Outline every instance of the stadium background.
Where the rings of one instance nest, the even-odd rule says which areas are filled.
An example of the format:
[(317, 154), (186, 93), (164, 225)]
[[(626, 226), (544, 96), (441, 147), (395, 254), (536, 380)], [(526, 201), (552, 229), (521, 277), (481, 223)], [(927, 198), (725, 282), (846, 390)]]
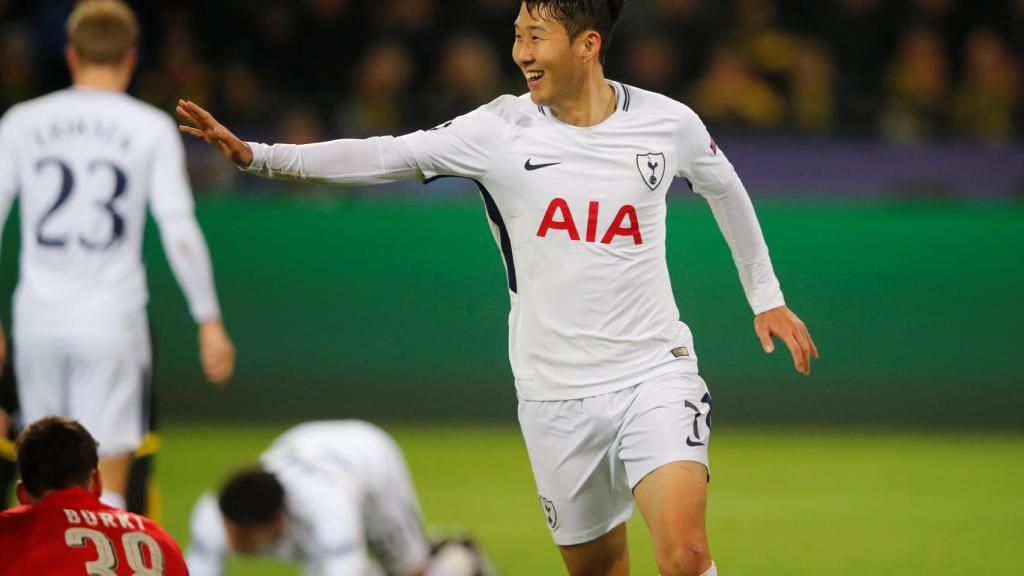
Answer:
[[(610, 77), (677, 97), (699, 111), (751, 190), (787, 299), (808, 324), (823, 355), (809, 380), (796, 375), (785, 352), (761, 353), (727, 248), (703, 202), (678, 186), (669, 196), (669, 262), (680, 311), (694, 332), (703, 372), (715, 395), (715, 443), (709, 524), (717, 562), (735, 574), (1014, 573), (1015, 545), (1024, 535), (1024, 414), (1024, 372), (1017, 363), (1024, 320), (1024, 127), (1024, 1), (836, 0), (814, 3), (780, 0), (634, 0), (628, 5), (607, 66)], [(410, 461), (429, 522), (478, 534), (506, 574), (560, 574), (556, 551), (548, 542), (515, 421), (515, 400), (508, 363), (504, 271), (473, 188), (445, 181), (349, 191), (271, 183), (244, 176), (198, 143), (187, 143), (199, 219), (210, 244), (225, 318), (239, 351), (237, 377), (223, 392), (201, 382), (193, 326), (152, 232), (146, 245), (164, 445), (158, 464), (167, 525), (184, 544), (190, 502), (234, 463), (249, 461), (288, 423), (311, 418), (366, 417), (395, 432)], [(144, 28), (140, 67), (131, 92), (169, 111), (178, 96), (204, 104), (245, 139), (299, 142), (427, 128), (507, 92), (523, 91), (509, 54), (516, 3), (503, 0), (269, 1), (133, 2)], [(71, 2), (0, 0), (0, 108), (65, 85), (62, 26)], [(4, 227), (2, 266), (3, 318), (9, 327), (9, 297), (16, 275), (17, 218)], [(635, 574), (654, 573), (641, 524), (633, 525)], [(232, 574), (295, 573), (260, 563), (235, 563)]]

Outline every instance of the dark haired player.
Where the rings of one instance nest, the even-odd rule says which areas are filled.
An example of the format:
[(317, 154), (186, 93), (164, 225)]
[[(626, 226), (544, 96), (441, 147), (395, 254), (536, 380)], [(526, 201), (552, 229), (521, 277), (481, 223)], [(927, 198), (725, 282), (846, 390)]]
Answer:
[(34, 423), (20, 434), (17, 444), (18, 465), (22, 478), (17, 487), (17, 497), (23, 505), (0, 513), (0, 574), (7, 576), (65, 575), (116, 576), (186, 576), (187, 572), (179, 547), (161, 528), (145, 517), (107, 506), (98, 500), (103, 488), (95, 439), (78, 422), (60, 417), (48, 417)]
[(238, 470), (225, 482), (217, 497), (206, 493), (194, 506), (191, 521), (191, 537), (186, 556), (191, 576), (221, 576), (227, 554), (266, 555), (301, 564), (308, 576), (375, 576), (382, 573), (392, 576), (481, 576), (491, 569), (471, 544), (453, 541), (432, 551), (423, 533), (420, 508), (406, 464), (397, 445), (384, 431), (366, 422), (351, 420), (305, 423), (282, 434), (261, 456), (259, 466)]
[[(797, 370), (807, 375), (817, 351), (803, 322), (786, 307), (752, 204), (733, 168), (693, 110), (669, 98), (604, 78), (603, 59), (624, 2), (612, 0), (523, 1), (515, 25), (513, 56), (526, 78), (529, 93), (520, 97), (504, 96), (434, 129), (401, 136), (327, 142), (305, 145), (243, 143), (201, 107), (182, 100), (177, 112), (191, 125), (180, 129), (201, 138), (248, 172), (274, 178), (362, 185), (412, 178), (463, 177), (476, 180), (506, 267), (510, 300), (510, 356), (519, 402), (519, 417), (548, 525), (571, 575), (623, 575), (629, 572), (625, 523), (637, 503), (651, 532), (661, 576), (716, 574), (705, 531), (711, 396), (699, 374), (690, 330), (679, 319), (666, 264), (666, 193), (673, 177), (683, 178), (708, 201), (731, 251), (753, 314), (755, 331), (766, 352), (774, 351), (773, 336), (787, 343)], [(679, 240), (678, 258), (686, 258), (685, 240)]]

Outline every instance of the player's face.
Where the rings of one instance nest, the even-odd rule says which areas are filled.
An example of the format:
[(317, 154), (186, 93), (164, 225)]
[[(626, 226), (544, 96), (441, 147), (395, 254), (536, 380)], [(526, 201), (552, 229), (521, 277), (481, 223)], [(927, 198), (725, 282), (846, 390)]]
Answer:
[(281, 537), (283, 530), (283, 514), (279, 519), (264, 525), (243, 525), (225, 519), (225, 526), (230, 548), (235, 552), (241, 554), (257, 554), (265, 550), (268, 546)]
[(582, 85), (584, 71), (577, 43), (570, 42), (565, 26), (552, 20), (541, 18), (546, 15), (542, 7), (531, 15), (524, 2), (515, 23), (515, 42), (513, 48), (513, 58), (527, 77), (527, 85), (534, 103), (556, 108), (571, 92), (574, 86)]

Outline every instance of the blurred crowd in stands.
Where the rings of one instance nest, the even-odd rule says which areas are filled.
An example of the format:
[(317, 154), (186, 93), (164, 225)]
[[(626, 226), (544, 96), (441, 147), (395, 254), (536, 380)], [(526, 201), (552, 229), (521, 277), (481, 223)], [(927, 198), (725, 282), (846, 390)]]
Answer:
[[(717, 132), (868, 137), (904, 143), (958, 138), (999, 146), (1024, 140), (1024, 0), (628, 0), (608, 61), (607, 76), (639, 87), (664, 93), (691, 105)], [(227, 124), (252, 137), (293, 142), (403, 132), (432, 126), (487, 102), (500, 93), (525, 93), (525, 83), (510, 57), (518, 0), (140, 0), (133, 3), (144, 29), (139, 69), (131, 92), (170, 112), (179, 96), (207, 105)], [(64, 25), (72, 0), (0, 0), (0, 111), (21, 100), (64, 86), (69, 81), (63, 63)]]

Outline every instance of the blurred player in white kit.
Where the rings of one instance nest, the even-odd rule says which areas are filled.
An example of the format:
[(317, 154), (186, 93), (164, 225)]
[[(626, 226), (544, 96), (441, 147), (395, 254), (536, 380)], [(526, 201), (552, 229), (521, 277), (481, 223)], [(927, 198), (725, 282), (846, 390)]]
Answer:
[[(122, 509), (131, 457), (148, 429), (151, 348), (146, 313), (148, 293), (141, 251), (147, 206), (156, 220), (166, 254), (199, 329), (200, 356), (207, 378), (223, 384), (233, 372), (235, 351), (221, 320), (208, 250), (196, 220), (180, 136), (170, 116), (125, 94), (136, 63), (137, 20), (128, 6), (119, 0), (89, 0), (79, 3), (67, 21), (68, 43), (66, 58), (73, 81), (72, 87), (13, 106), (0, 120), (0, 224), (5, 220), (16, 196), (20, 199), (21, 242), (20, 273), (13, 305), (13, 335), (22, 417), (27, 424), (52, 413), (77, 419), (93, 433), (99, 443), (100, 467), (105, 483), (103, 502)], [(8, 354), (0, 332), (0, 362)]]
[(193, 508), (186, 559), (191, 576), (222, 576), (226, 559), (229, 554), (266, 555), (302, 564), (306, 576), (480, 576), (493, 573), (486, 562), (471, 544), (451, 542), (432, 551), (423, 533), (420, 508), (408, 469), (398, 446), (383, 430), (359, 420), (311, 422), (294, 427), (278, 437), (260, 457), (260, 466), (239, 470), (227, 480), (217, 496), (204, 494)]
[[(638, 504), (650, 531), (661, 576), (716, 575), (705, 527), (712, 397), (699, 373), (691, 332), (679, 319), (666, 264), (666, 194), (673, 177), (682, 178), (707, 200), (729, 246), (754, 317), (755, 332), (766, 352), (774, 351), (773, 336), (786, 343), (798, 372), (808, 374), (817, 350), (804, 323), (787, 307), (750, 199), (734, 169), (693, 110), (665, 96), (606, 79), (602, 63), (624, 0), (529, 0), (520, 5), (512, 55), (525, 77), (529, 93), (518, 97), (507, 95), (431, 130), (404, 135), (300, 145), (244, 143), (194, 102), (180, 101), (181, 129), (207, 142), (244, 170), (267, 177), (355, 185), (455, 176), (475, 180), (505, 265), (511, 302), (509, 354), (519, 400), (519, 419), (549, 529), (570, 574), (622, 576), (630, 572), (625, 522)], [(676, 257), (686, 259), (685, 241), (677, 240)]]

